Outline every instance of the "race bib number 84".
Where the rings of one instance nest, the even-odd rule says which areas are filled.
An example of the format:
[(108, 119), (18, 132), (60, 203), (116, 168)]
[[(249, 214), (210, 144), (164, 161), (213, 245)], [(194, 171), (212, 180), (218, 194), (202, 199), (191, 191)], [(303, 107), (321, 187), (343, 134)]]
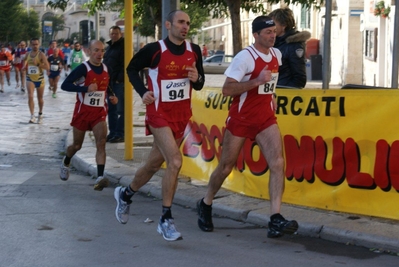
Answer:
[(190, 95), (190, 83), (189, 79), (185, 78), (181, 79), (167, 80), (162, 80), (161, 83), (161, 88), (162, 102), (174, 102), (189, 99)]
[(262, 85), (261, 84), (258, 88), (258, 94), (272, 94), (275, 92), (276, 86), (278, 79), (278, 73), (272, 73), (271, 81)]

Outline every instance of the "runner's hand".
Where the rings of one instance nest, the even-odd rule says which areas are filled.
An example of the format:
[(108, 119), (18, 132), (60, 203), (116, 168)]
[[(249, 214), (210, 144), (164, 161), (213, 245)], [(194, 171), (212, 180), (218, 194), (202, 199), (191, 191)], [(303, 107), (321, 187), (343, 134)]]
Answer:
[(190, 81), (194, 83), (198, 81), (198, 70), (196, 68), (196, 63), (194, 62), (191, 67), (186, 67), (186, 70), (188, 70), (188, 78)]
[(144, 104), (147, 105), (151, 104), (155, 101), (154, 94), (152, 91), (149, 91), (144, 94), (142, 99)]
[(266, 64), (266, 67), (261, 71), (256, 79), (258, 80), (260, 84), (264, 84), (270, 81), (271, 81), (272, 75), (270, 74), (272, 74), (270, 70), (268, 70), (268, 66)]
[(98, 87), (96, 83), (93, 83), (89, 85), (88, 88), (88, 92), (94, 92), (98, 90)]

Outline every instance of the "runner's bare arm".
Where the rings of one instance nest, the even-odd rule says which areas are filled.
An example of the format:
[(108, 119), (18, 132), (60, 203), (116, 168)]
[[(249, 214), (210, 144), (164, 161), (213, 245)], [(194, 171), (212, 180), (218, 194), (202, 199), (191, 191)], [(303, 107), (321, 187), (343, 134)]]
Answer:
[(40, 68), (47, 70), (45, 71), (49, 72), (49, 66), (48, 61), (44, 53), (42, 52), (40, 52), (40, 63), (39, 67), (42, 67)]
[(22, 63), (21, 71), (24, 71), (26, 69), (27, 59), (28, 59), (29, 53), (27, 53), (25, 57), (22, 61), (21, 63)]

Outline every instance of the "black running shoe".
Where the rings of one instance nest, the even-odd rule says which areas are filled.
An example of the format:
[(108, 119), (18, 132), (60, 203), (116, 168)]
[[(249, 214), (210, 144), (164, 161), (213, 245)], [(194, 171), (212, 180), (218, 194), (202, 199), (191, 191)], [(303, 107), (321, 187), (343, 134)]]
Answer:
[(298, 223), (294, 220), (290, 221), (287, 220), (282, 216), (281, 215), (277, 217), (279, 218), (275, 218), (269, 222), (268, 227), (268, 235), (266, 235), (270, 238), (275, 238), (283, 236), (284, 234), (288, 234), (292, 235), (293, 234), (297, 231), (298, 227)]
[(202, 203), (202, 199), (197, 202), (198, 223), (199, 228), (203, 231), (208, 232), (209, 232), (213, 231), (212, 214), (212, 207), (210, 206), (209, 208), (205, 207)]

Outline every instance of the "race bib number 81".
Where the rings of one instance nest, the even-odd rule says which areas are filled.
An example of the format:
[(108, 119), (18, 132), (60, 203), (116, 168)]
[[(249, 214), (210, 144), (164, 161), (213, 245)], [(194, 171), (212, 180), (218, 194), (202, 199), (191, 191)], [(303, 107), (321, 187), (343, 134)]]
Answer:
[(189, 99), (190, 95), (190, 83), (189, 79), (185, 78), (181, 79), (167, 80), (162, 80), (161, 83), (161, 88), (162, 102), (174, 102)]
[(105, 98), (105, 92), (103, 91), (99, 91), (95, 92), (85, 93), (84, 100), (84, 104), (89, 106), (98, 107), (102, 107), (104, 106)]

